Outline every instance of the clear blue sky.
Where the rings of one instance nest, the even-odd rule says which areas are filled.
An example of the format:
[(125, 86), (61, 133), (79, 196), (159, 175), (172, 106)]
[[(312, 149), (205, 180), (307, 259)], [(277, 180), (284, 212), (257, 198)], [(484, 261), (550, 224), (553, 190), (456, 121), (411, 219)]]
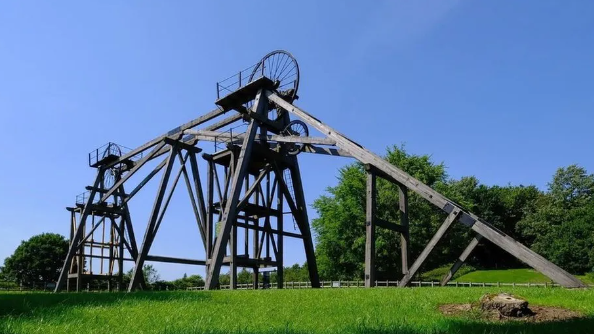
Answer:
[[(133, 148), (215, 107), (215, 82), (255, 62), (272, 49), (286, 49), (295, 55), (302, 70), (298, 105), (375, 152), (383, 154), (388, 145), (405, 143), (412, 154), (431, 154), (435, 162), (445, 162), (451, 177), (475, 175), (485, 184), (534, 184), (544, 189), (557, 167), (577, 163), (594, 172), (592, 123), (594, 107), (594, 3), (587, 1), (462, 1), (440, 0), (402, 1), (269, 1), (2, 1), (0, 11), (0, 261), (11, 254), (20, 241), (35, 234), (51, 231), (67, 235), (69, 215), (64, 208), (74, 204), (75, 195), (94, 179), (93, 171), (86, 164), (87, 152), (111, 140)], [(198, 236), (187, 200), (181, 196), (171, 210), (155, 243), (155, 254), (194, 257)], [(350, 160), (302, 157), (306, 196), (309, 204), (336, 181), (337, 169)], [(180, 265), (157, 265), (163, 278), (169, 279), (204, 270)], [(145, 202), (134, 205), (132, 214), (139, 236), (146, 225), (145, 213), (152, 202), (152, 193)], [(289, 243), (286, 265), (305, 260), (300, 246)]]

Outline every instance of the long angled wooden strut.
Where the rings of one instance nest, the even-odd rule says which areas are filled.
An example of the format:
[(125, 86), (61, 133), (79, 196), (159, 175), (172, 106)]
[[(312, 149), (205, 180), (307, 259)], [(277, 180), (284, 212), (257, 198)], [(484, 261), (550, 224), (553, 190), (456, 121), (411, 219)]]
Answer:
[(585, 287), (584, 283), (575, 277), (515, 240), (473, 214), (462, 210), (461, 206), (450, 200), (436, 191), (390, 163), (320, 121), (303, 110), (284, 100), (275, 93), (270, 91), (264, 91), (270, 101), (300, 118), (308, 124), (336, 142), (336, 146), (348, 153), (361, 162), (373, 166), (387, 178), (405, 186), (449, 214), (455, 211), (459, 211), (458, 220), (486, 239), (490, 241), (542, 273), (561, 285), (567, 287)]
[[(223, 260), (225, 248), (227, 244), (233, 223), (237, 215), (237, 207), (242, 185), (246, 175), (254, 141), (258, 128), (258, 124), (256, 120), (252, 119), (247, 129), (238, 160), (237, 161), (237, 166), (230, 183), (230, 198), (226, 201), (225, 206), (221, 220), (222, 226), (222, 231), (216, 239), (212, 254), (211, 263), (208, 269), (205, 285), (206, 289), (214, 289), (218, 283), (219, 275)], [(255, 99), (254, 104), (257, 114), (264, 115), (267, 109), (268, 102), (261, 89)]]

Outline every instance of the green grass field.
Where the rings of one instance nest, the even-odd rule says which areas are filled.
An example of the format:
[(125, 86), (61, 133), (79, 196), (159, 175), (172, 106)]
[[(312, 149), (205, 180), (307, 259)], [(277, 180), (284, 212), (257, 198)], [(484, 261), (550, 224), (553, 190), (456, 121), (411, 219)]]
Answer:
[[(594, 326), (594, 290), (576, 290), (535, 288), (513, 289), (477, 288), (378, 288), (374, 289), (328, 289), (190, 292), (162, 292), (123, 294), (95, 293), (67, 294), (20, 293), (0, 294), (0, 334), (31, 333), (160, 333), (371, 333), (375, 334), (396, 333), (410, 334), (415, 333), (592, 333)], [(471, 317), (454, 318), (441, 315), (438, 310), (439, 304), (475, 302), (486, 292), (508, 291), (526, 298), (533, 304), (566, 307), (586, 314), (587, 318), (565, 322), (532, 324), (524, 323), (488, 323)]]

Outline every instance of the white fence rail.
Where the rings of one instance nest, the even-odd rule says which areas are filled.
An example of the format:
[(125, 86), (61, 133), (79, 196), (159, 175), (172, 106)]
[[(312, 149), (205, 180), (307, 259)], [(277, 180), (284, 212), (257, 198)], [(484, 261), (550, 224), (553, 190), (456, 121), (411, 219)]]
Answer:
[[(515, 283), (493, 282), (463, 282), (453, 281), (446, 283), (448, 287), (523, 287), (535, 288), (537, 287), (544, 288), (552, 288), (561, 287), (558, 283)], [(364, 281), (342, 281), (324, 281), (320, 282), (322, 288), (364, 288)], [(302, 289), (311, 288), (311, 282), (285, 282), (283, 286), (286, 289)], [(415, 287), (440, 287), (440, 282), (434, 281), (411, 281), (408, 286)], [(375, 287), (397, 287), (400, 281), (375, 281)], [(249, 283), (245, 284), (237, 284), (237, 289), (244, 290), (253, 289), (253, 284)], [(205, 287), (191, 287), (187, 290), (203, 290)], [(230, 285), (221, 285), (220, 290), (230, 289)], [(277, 289), (277, 284), (275, 283), (271, 283), (268, 288)], [(263, 284), (259, 284), (259, 288), (263, 289)], [(594, 285), (589, 285), (589, 287), (594, 287)]]

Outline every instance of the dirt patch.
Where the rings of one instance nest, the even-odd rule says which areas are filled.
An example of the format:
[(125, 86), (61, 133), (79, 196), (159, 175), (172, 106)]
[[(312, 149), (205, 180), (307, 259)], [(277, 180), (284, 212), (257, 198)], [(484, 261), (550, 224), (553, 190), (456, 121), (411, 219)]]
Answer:
[(447, 316), (465, 316), (473, 318), (477, 318), (483, 320), (499, 322), (509, 321), (532, 322), (545, 322), (560, 321), (584, 317), (584, 315), (578, 312), (558, 307), (534, 306), (529, 306), (533, 314), (520, 317), (509, 317), (502, 315), (498, 310), (482, 310), (480, 305), (466, 304), (446, 304), (439, 307), (440, 312)]

